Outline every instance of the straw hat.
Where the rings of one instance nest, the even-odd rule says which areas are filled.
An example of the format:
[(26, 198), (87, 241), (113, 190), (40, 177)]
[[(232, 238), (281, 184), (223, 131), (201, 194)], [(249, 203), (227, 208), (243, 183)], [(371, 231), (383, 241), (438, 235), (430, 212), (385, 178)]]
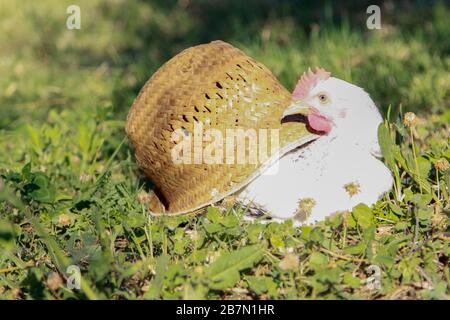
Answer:
[[(153, 214), (181, 214), (191, 212), (218, 201), (240, 190), (282, 155), (296, 147), (317, 138), (307, 131), (304, 124), (299, 122), (281, 123), (282, 114), (291, 101), (291, 94), (284, 88), (267, 68), (230, 44), (220, 41), (215, 41), (186, 49), (164, 64), (145, 84), (132, 106), (127, 117), (126, 132), (135, 150), (137, 163), (144, 172), (155, 184), (155, 191), (152, 195), (150, 209)], [(238, 143), (227, 145), (213, 144), (216, 148), (208, 153), (206, 146), (222, 137), (225, 142), (228, 133), (236, 133), (237, 129), (247, 132), (253, 131), (257, 134), (246, 137), (258, 137), (257, 146), (261, 146), (263, 139), (267, 144), (267, 157), (260, 157), (258, 162), (250, 161), (253, 145), (247, 139), (244, 147), (246, 161), (237, 161)], [(212, 163), (205, 158), (206, 153), (215, 157), (216, 161), (223, 154), (223, 161), (217, 161)], [(192, 144), (191, 150), (181, 148)], [(236, 157), (228, 157), (228, 151)], [(266, 139), (260, 138), (266, 135)], [(173, 158), (177, 154), (181, 156)]]

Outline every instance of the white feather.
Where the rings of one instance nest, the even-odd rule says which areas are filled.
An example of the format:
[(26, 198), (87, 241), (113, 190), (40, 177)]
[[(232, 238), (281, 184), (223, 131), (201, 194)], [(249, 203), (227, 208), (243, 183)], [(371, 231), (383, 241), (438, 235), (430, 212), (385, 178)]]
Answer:
[[(356, 204), (363, 203), (371, 206), (386, 192), (390, 190), (392, 185), (392, 177), (390, 171), (377, 157), (381, 154), (377, 138), (377, 130), (382, 118), (370, 97), (360, 88), (336, 78), (331, 78), (318, 84), (310, 93), (310, 104), (333, 119), (333, 129), (308, 145), (295, 150), (285, 155), (267, 171), (272, 174), (263, 174), (250, 183), (239, 195), (238, 201), (261, 208), (272, 217), (282, 219), (294, 218), (299, 209), (299, 201), (306, 198), (314, 198), (315, 204), (309, 216), (303, 223), (311, 223), (322, 220), (327, 216), (342, 211), (351, 210)], [(326, 92), (331, 100), (330, 105), (323, 106), (313, 97), (319, 92)], [(358, 184), (360, 192), (351, 196), (344, 186), (350, 183)]]

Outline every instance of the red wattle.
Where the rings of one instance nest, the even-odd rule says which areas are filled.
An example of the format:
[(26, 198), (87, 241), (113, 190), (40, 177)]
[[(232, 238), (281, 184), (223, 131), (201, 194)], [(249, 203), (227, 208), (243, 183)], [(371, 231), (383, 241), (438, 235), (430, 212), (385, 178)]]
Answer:
[(308, 116), (308, 122), (312, 129), (316, 130), (317, 131), (328, 133), (330, 130), (331, 132), (332, 125), (330, 120), (323, 116), (317, 113), (312, 112)]

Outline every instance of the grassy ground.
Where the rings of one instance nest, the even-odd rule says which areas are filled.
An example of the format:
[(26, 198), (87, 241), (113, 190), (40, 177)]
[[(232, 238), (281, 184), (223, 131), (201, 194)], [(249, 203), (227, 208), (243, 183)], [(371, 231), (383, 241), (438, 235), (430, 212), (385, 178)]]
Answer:
[[(381, 298), (448, 299), (450, 286), (449, 263), (449, 197), (450, 173), (444, 162), (450, 159), (449, 137), (450, 129), (450, 32), (447, 19), (450, 9), (442, 4), (431, 6), (426, 2), (403, 2), (402, 8), (389, 1), (382, 6), (382, 30), (368, 31), (365, 26), (367, 4), (357, 1), (333, 6), (327, 2), (298, 6), (293, 2), (245, 1), (245, 6), (239, 1), (109, 1), (77, 1), (81, 8), (82, 30), (65, 29), (66, 8), (72, 1), (0, 1), (0, 299), (61, 299), (65, 298), (156, 299), (202, 298), (215, 299), (296, 299), (300, 298), (377, 299)], [(389, 120), (379, 129), (386, 161), (395, 175), (395, 189), (372, 208), (359, 206), (351, 213), (311, 226), (294, 229), (289, 222), (265, 224), (244, 222), (242, 210), (224, 205), (208, 208), (204, 215), (175, 218), (151, 218), (145, 212), (145, 191), (149, 184), (139, 173), (124, 134), (124, 120), (129, 106), (146, 79), (166, 60), (183, 48), (216, 39), (228, 40), (268, 66), (287, 88), (292, 88), (299, 74), (308, 66), (320, 65), (339, 77), (365, 87)], [(81, 291), (66, 287), (67, 267), (76, 264), (82, 271)], [(410, 126), (404, 126), (403, 115), (407, 110), (416, 112), (418, 121)]]

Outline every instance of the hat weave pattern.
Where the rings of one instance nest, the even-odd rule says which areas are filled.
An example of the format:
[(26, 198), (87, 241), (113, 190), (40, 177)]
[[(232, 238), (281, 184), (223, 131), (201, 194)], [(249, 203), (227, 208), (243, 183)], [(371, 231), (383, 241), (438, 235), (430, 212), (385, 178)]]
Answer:
[[(126, 131), (129, 139), (134, 148), (138, 165), (156, 186), (150, 209), (154, 214), (179, 214), (188, 213), (220, 200), (226, 196), (236, 192), (257, 176), (271, 163), (290, 150), (317, 137), (307, 131), (304, 124), (299, 122), (280, 123), (283, 112), (291, 102), (291, 94), (284, 88), (267, 68), (230, 44), (220, 41), (215, 41), (186, 49), (165, 63), (146, 83), (135, 100), (127, 116)], [(279, 133), (279, 148), (272, 150), (270, 138), (267, 139), (269, 155), (265, 163), (213, 163), (174, 163), (171, 150), (179, 143), (173, 139), (173, 133), (178, 130), (193, 135), (195, 125), (201, 125), (204, 130), (212, 129), (219, 130), (225, 139), (228, 129), (277, 129)], [(246, 156), (250, 151), (250, 143), (245, 144)], [(193, 148), (192, 153), (202, 152)]]

